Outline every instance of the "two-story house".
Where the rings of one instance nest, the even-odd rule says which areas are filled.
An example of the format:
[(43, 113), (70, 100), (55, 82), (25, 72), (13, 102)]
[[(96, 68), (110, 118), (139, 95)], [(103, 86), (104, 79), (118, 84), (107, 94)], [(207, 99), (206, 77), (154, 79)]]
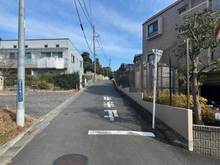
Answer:
[[(33, 75), (40, 74), (57, 74), (70, 73), (79, 72), (80, 75), (83, 75), (84, 71), (83, 66), (83, 59), (75, 47), (72, 43), (68, 38), (62, 38), (60, 39), (29, 39), (25, 40), (25, 73)], [(0, 69), (4, 69), (4, 67), (7, 67), (7, 63), (15, 62), (14, 64), (10, 69), (15, 73), (17, 72), (16, 67), (17, 69), (17, 64), (18, 42), (17, 40), (0, 40), (0, 57), (1, 59), (0, 64)]]
[[(154, 71), (154, 68), (152, 64), (152, 60), (154, 59), (154, 55), (151, 49), (156, 49), (163, 50), (163, 54), (159, 62), (159, 66), (164, 67), (165, 71), (160, 72), (173, 76), (175, 76), (176, 71), (172, 69), (175, 64), (177, 64), (176, 52), (173, 51), (178, 43), (181, 42), (177, 39), (178, 31), (175, 30), (177, 24), (180, 25), (183, 21), (183, 17), (187, 14), (194, 12), (198, 10), (202, 10), (208, 6), (212, 1), (212, 8), (213, 12), (220, 9), (220, 0), (178, 0), (163, 10), (151, 17), (144, 22), (142, 26), (143, 34), (142, 43), (143, 41), (142, 50), (143, 53), (142, 62), (147, 68), (142, 75), (146, 75), (147, 79), (145, 77), (144, 80), (146, 80), (143, 85), (144, 89), (142, 90), (147, 91), (152, 91), (153, 87), (152, 79), (152, 75)], [(218, 50), (212, 53), (210, 49), (202, 52), (204, 56), (209, 56), (207, 57), (211, 59), (215, 58), (220, 55)], [(177, 89), (178, 84), (173, 79), (170, 83), (172, 87), (171, 89), (174, 91)], [(163, 82), (168, 80), (163, 78), (167, 76), (158, 76), (158, 82)], [(160, 84), (162, 83), (159, 83), (159, 87), (164, 88)], [(219, 81), (220, 83), (220, 78)]]

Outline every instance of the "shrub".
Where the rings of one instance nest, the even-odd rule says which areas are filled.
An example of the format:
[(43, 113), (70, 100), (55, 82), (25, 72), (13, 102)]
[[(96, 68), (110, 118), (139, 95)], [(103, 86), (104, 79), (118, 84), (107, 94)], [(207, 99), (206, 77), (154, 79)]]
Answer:
[(213, 110), (213, 109), (207, 106), (203, 106), (202, 109), (202, 116), (204, 124), (209, 125), (215, 124), (214, 123), (215, 117), (215, 113), (219, 111), (215, 110)]
[[(216, 112), (216, 111), (211, 108), (207, 106), (207, 99), (203, 97), (199, 97), (199, 101), (202, 109), (202, 117), (205, 125), (206, 124), (210, 124), (214, 123), (214, 116)], [(187, 108), (187, 96), (184, 94), (172, 94), (172, 106), (184, 108)], [(167, 89), (163, 91), (159, 91), (157, 96), (156, 99), (156, 103), (167, 105), (171, 104), (170, 103), (170, 99), (169, 90)], [(144, 101), (153, 102), (153, 93), (147, 93), (143, 98)], [(194, 96), (190, 95), (190, 109), (192, 109), (194, 108), (193, 103), (193, 97)]]
[(37, 81), (36, 84), (38, 89), (49, 89), (49, 84), (44, 80), (42, 81)]
[(13, 74), (7, 74), (9, 75), (5, 75), (5, 79), (4, 82), (5, 80), (4, 86), (13, 86), (17, 84), (17, 75)]
[(78, 72), (73, 74), (69, 74), (57, 75), (54, 79), (54, 83), (55, 87), (59, 87), (66, 90), (73, 89), (77, 88), (76, 87), (76, 83), (77, 84), (79, 89), (80, 79), (79, 74)]
[(37, 77), (33, 75), (25, 75), (25, 85), (28, 86), (36, 85)]

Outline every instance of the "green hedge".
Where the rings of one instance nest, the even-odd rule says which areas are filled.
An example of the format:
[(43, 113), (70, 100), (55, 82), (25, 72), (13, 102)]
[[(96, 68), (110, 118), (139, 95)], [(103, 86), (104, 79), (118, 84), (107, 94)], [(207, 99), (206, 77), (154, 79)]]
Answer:
[[(78, 85), (78, 89), (79, 89), (80, 83), (80, 77), (78, 72), (76, 73), (71, 74), (55, 75), (47, 75), (49, 74), (41, 75), (25, 75), (25, 85), (28, 86), (36, 86), (36, 88), (41, 89), (47, 89), (51, 88), (52, 84), (55, 86), (55, 89), (62, 89), (67, 90), (72, 89), (76, 89), (76, 84)], [(17, 75), (13, 74), (9, 75), (6, 75), (5, 78), (5, 82), (4, 86), (12, 86), (17, 85)]]

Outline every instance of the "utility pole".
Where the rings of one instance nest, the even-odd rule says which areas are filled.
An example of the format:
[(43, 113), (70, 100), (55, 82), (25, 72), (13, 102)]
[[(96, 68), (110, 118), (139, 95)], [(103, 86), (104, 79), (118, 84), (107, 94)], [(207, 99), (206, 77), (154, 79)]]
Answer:
[(18, 28), (18, 45), (17, 70), (17, 96), (16, 115), (16, 124), (22, 127), (24, 126), (24, 116), (25, 108), (24, 104), (25, 98), (24, 90), (25, 86), (25, 66), (24, 62), (25, 54), (25, 0), (19, 0), (19, 9)]
[(95, 33), (95, 27), (93, 24), (93, 47), (94, 61), (94, 84), (96, 81), (96, 58), (95, 45), (95, 36), (96, 38)]
[(111, 58), (109, 60), (109, 67), (110, 69)]

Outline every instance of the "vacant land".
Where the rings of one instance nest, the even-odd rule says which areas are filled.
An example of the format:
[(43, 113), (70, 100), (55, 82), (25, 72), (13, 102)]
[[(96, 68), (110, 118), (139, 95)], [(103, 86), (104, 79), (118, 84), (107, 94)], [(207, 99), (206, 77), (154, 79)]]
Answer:
[(18, 126), (16, 123), (16, 114), (14, 110), (0, 109), (0, 147), (6, 143), (17, 135), (22, 132), (27, 128), (34, 123), (35, 119), (32, 118), (26, 115), (25, 118), (25, 126), (23, 127)]

